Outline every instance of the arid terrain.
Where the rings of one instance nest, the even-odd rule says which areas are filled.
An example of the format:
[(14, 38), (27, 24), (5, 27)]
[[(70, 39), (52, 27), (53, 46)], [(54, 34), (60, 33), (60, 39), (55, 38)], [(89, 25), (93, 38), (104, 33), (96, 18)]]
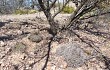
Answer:
[[(45, 17), (42, 13), (35, 13), (37, 14), (23, 15), (4, 15), (0, 16), (0, 70), (43, 70), (47, 62), (46, 70), (110, 70), (110, 59), (109, 61), (110, 55), (110, 14), (103, 15), (101, 16), (88, 19), (82, 20), (83, 23), (79, 25), (79, 29), (73, 29), (73, 31), (77, 34), (70, 33), (67, 31), (63, 31), (58, 33), (56, 38), (50, 43), (50, 39), (52, 38), (52, 35), (47, 32), (49, 31), (45, 30), (42, 29), (46, 28), (48, 28), (50, 27)], [(56, 20), (61, 26), (66, 23), (67, 17), (68, 19), (69, 14), (60, 14), (56, 16)], [(86, 30), (82, 30), (85, 28), (86, 28)], [(51, 45), (50, 47), (48, 46)], [(48, 57), (49, 55), (49, 59)]]

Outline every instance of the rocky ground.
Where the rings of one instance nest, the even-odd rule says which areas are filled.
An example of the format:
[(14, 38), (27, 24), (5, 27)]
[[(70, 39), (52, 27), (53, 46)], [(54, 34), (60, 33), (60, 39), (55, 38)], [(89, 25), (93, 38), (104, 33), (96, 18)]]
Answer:
[[(110, 39), (109, 35), (110, 31), (110, 21), (108, 17), (106, 17), (110, 14), (82, 21), (84, 23), (80, 25), (80, 28), (85, 28), (86, 26), (86, 30), (81, 29), (83, 30), (77, 29), (79, 30), (73, 30), (80, 36), (75, 35), (66, 31), (62, 32), (63, 33), (58, 33), (57, 38), (59, 38), (58, 40), (56, 39), (50, 43), (50, 39), (52, 38), (52, 35), (48, 33), (48, 31), (42, 29), (47, 27), (48, 29), (49, 27), (49, 25), (44, 15), (37, 13), (38, 14), (25, 15), (14, 15), (0, 16), (0, 70), (43, 70), (43, 66), (44, 68), (47, 60), (48, 62), (48, 63), (45, 69), (48, 70), (110, 70), (108, 69), (110, 66), (109, 67), (110, 49), (110, 43), (109, 39)], [(59, 23), (64, 24), (64, 23), (66, 19), (69, 15), (67, 14), (61, 14), (56, 17), (56, 21), (57, 19)], [(106, 62), (102, 55), (106, 56)], [(97, 24), (95, 24), (92, 22), (91, 21), (97, 22)], [(91, 24), (86, 24), (86, 23), (90, 23)], [(50, 48), (49, 45), (49, 44), (51, 44)], [(48, 57), (49, 56), (49, 59), (47, 59)], [(92, 45), (92, 46), (90, 45), (91, 43)], [(83, 38), (83, 42), (82, 40)]]

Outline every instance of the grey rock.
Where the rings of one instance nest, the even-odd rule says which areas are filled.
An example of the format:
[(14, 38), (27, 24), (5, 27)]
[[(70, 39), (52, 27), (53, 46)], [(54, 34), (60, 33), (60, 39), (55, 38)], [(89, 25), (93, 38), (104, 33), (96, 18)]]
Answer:
[(6, 45), (6, 43), (2, 41), (0, 41), (0, 47), (2, 47)]
[(68, 44), (64, 44), (59, 47), (56, 52), (57, 55), (60, 56), (64, 57), (64, 58), (67, 63), (69, 67), (76, 67), (74, 68), (82, 66), (86, 61), (92, 57), (94, 57), (92, 55), (88, 55), (82, 50), (84, 49), (81, 49), (79, 45), (74, 43), (66, 43)]
[(42, 36), (33, 34), (31, 35), (27, 38), (33, 42), (39, 43), (42, 39), (43, 40)]

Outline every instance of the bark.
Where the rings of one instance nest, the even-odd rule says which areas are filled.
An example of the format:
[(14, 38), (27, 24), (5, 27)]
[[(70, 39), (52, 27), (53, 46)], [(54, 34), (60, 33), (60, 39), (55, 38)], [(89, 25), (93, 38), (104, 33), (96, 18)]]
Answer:
[[(51, 35), (56, 35), (57, 33), (58, 28), (59, 28), (57, 23), (55, 22), (54, 18), (53, 18), (51, 13), (50, 12), (51, 7), (52, 9), (53, 4), (55, 4), (56, 0), (52, 3), (52, 5), (47, 5), (46, 8), (42, 0), (38, 0), (40, 6), (45, 15), (47, 19), (49, 24), (50, 24), (50, 28), (49, 33), (53, 34)], [(49, 4), (49, 1), (46, 2)]]

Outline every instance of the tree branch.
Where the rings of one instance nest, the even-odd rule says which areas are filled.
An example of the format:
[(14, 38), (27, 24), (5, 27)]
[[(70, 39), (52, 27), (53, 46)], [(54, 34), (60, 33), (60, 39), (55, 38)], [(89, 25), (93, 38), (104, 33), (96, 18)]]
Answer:
[(106, 14), (110, 13), (110, 11), (106, 11), (106, 12), (95, 14), (86, 16), (80, 19), (80, 20), (84, 20), (90, 18), (97, 16), (105, 15)]
[(69, 2), (71, 0), (66, 0), (66, 2), (62, 7), (61, 9), (60, 9), (54, 14), (52, 18), (53, 18), (61, 12)]
[(54, 0), (50, 6), (49, 8), (51, 9), (55, 4), (57, 0)]
[[(83, 4), (80, 6), (79, 7), (75, 12), (75, 13), (72, 14), (69, 21), (68, 25), (65, 27), (66, 29), (70, 27), (74, 22), (75, 24), (75, 20), (76, 22), (80, 17), (86, 13), (90, 12), (91, 10), (95, 8), (97, 2), (98, 4), (98, 1), (95, 1), (91, 4), (90, 2), (91, 5), (89, 7), (86, 5), (90, 4), (87, 2)], [(90, 0), (88, 0), (88, 1), (89, 1)]]
[(47, 10), (46, 9), (42, 0), (38, 0), (40, 6), (43, 11)]

